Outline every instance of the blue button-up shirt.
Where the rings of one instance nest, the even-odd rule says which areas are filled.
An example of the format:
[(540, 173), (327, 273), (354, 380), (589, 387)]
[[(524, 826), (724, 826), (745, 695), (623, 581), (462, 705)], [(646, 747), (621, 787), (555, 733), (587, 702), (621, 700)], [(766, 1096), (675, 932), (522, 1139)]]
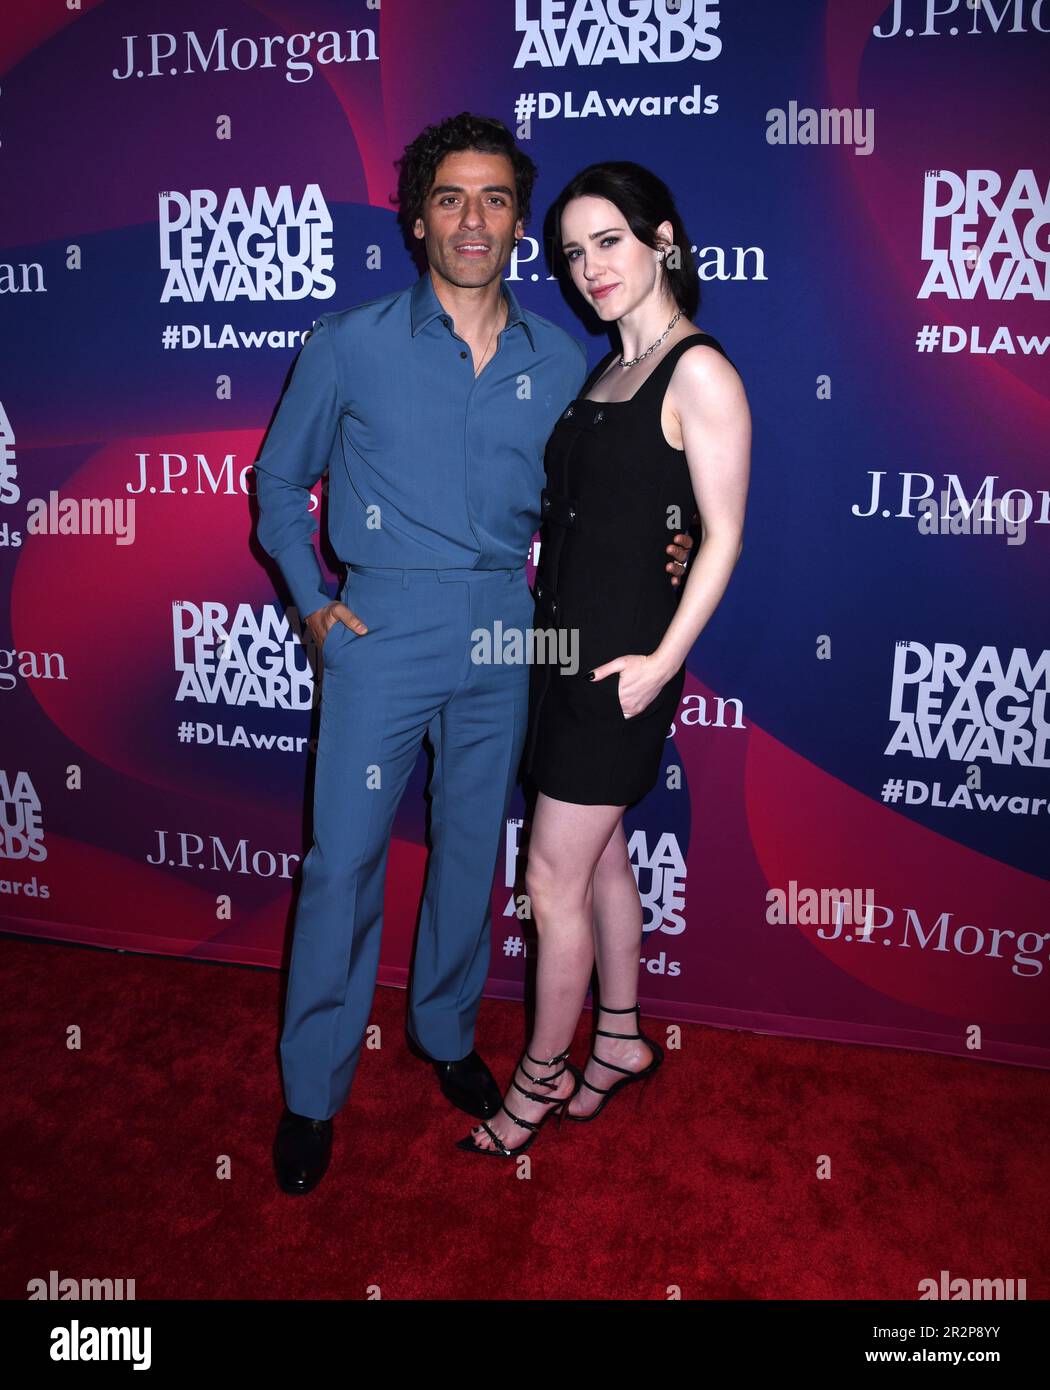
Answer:
[(470, 349), (438, 299), (428, 271), (413, 286), (348, 309), (321, 315), (305, 342), (255, 468), (260, 544), (278, 562), (300, 614), (305, 616), (331, 601), (311, 538), (318, 527), (308, 512), (310, 490), (328, 468), (329, 534), (336, 553), (345, 563), (398, 568), (512, 568), (524, 565), (539, 522), (545, 444), (561, 411), (577, 394), (588, 372), (583, 348), (559, 326), (521, 307), (507, 283), (508, 319), (485, 366), (475, 379)]

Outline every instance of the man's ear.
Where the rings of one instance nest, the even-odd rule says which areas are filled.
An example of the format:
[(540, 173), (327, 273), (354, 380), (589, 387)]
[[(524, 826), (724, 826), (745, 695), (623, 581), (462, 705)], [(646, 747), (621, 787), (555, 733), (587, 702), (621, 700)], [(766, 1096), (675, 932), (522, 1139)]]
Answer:
[(421, 239), (425, 237), (425, 226), (421, 218), (417, 218), (413, 225), (413, 232), (417, 239)]

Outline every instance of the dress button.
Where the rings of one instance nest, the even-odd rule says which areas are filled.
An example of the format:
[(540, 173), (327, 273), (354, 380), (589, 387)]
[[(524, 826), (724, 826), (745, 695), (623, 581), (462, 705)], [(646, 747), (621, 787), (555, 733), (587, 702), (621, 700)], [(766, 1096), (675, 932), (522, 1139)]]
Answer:
[(551, 505), (549, 496), (542, 499), (542, 508), (545, 510), (549, 509), (550, 505)]
[(443, 316), (441, 321), (444, 326), (449, 326), (450, 321), (447, 316)]
[(570, 520), (575, 520), (576, 512), (574, 508), (570, 508), (568, 513)]
[(538, 585), (536, 591), (536, 598), (542, 598), (543, 594), (543, 589), (542, 585)]
[(600, 410), (595, 413), (594, 419), (594, 423), (600, 423), (604, 417), (604, 412)]
[(461, 359), (466, 359), (467, 355), (466, 351), (461, 351), (459, 355)]
[(564, 418), (568, 418), (572, 416), (574, 412), (574, 408), (570, 405), (564, 413)]

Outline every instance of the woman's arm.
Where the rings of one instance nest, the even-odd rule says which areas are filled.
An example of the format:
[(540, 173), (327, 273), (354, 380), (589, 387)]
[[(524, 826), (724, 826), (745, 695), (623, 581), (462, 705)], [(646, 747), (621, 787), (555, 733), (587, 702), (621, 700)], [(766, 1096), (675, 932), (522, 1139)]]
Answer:
[(686, 581), (676, 613), (651, 659), (666, 683), (684, 661), (721, 599), (740, 555), (750, 471), (751, 419), (746, 394), (738, 372), (715, 348), (696, 347), (683, 352), (668, 386), (668, 403), (680, 422), (686, 459), (701, 521), (701, 543)]

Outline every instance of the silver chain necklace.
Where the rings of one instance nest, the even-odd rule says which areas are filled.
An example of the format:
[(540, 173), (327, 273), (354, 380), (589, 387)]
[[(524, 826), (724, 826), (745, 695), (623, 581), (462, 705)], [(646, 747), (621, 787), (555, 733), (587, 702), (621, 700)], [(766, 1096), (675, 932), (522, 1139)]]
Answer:
[(621, 353), (619, 360), (619, 367), (626, 368), (634, 366), (651, 354), (664, 341), (675, 324), (681, 316), (681, 310), (678, 310), (661, 336), (640, 355), (629, 361), (625, 361)]

